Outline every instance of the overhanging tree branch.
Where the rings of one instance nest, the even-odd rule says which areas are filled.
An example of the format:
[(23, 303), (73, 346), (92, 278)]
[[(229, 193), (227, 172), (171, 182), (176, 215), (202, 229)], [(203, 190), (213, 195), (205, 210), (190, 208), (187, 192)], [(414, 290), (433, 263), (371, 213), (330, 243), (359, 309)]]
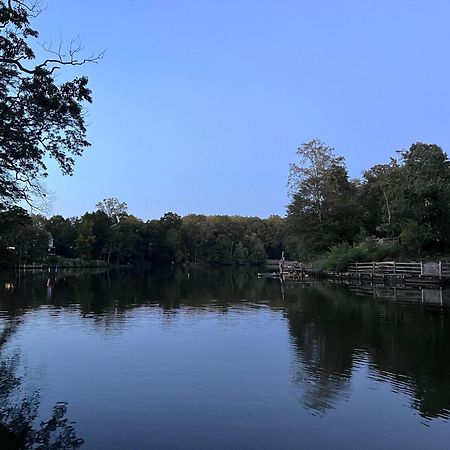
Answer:
[(66, 66), (81, 66), (88, 63), (97, 63), (103, 56), (104, 52), (88, 57), (81, 57), (84, 48), (78, 36), (70, 42), (68, 48), (63, 50), (62, 43), (56, 51), (49, 45), (42, 45), (50, 57), (30, 67), (35, 58), (31, 43), (40, 34), (30, 26), (30, 20), (42, 11), (39, 1), (11, 0), (0, 0), (0, 207), (20, 201), (30, 201), (32, 194), (41, 192), (41, 179), (47, 175), (44, 158), (53, 157), (58, 163), (63, 173), (69, 175), (73, 172), (74, 157), (82, 154), (84, 149), (90, 145), (86, 137), (86, 127), (84, 115), (84, 105), (92, 102), (87, 77), (82, 76), (63, 83), (57, 83), (54, 76), (55, 71)]

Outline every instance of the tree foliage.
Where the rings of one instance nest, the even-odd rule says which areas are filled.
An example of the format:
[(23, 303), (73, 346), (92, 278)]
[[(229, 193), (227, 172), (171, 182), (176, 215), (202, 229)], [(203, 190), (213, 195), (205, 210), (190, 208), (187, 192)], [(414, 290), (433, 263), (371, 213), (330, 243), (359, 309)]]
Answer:
[[(159, 220), (144, 221), (130, 214), (121, 214), (118, 223), (115, 214), (108, 215), (99, 209), (77, 218), (66, 219), (59, 215), (46, 219), (41, 216), (29, 216), (24, 210), (15, 208), (0, 214), (0, 225), (6, 224), (0, 232), (0, 244), (2, 248), (13, 247), (18, 249), (27, 248), (26, 252), (22, 250), (20, 260), (24, 263), (45, 261), (48, 253), (48, 232), (52, 235), (57, 256), (87, 260), (100, 260), (115, 264), (184, 264), (205, 262), (223, 264), (260, 264), (268, 257), (276, 258), (280, 257), (282, 218), (273, 215), (268, 219), (261, 219), (254, 217), (189, 215), (184, 217), (172, 212), (165, 213)], [(10, 264), (19, 262), (16, 251), (9, 253), (16, 257), (9, 260)], [(38, 246), (34, 237), (42, 237)], [(3, 252), (5, 261), (8, 252)]]
[(115, 223), (120, 222), (121, 218), (126, 217), (128, 210), (128, 205), (124, 202), (120, 202), (116, 197), (110, 197), (112, 198), (107, 198), (96, 204), (96, 209), (104, 213), (109, 219)]
[(299, 164), (291, 164), (289, 178), (289, 184), (292, 196), (292, 201), (288, 207), (288, 223), (290, 238), (290, 247), (307, 256), (324, 251), (335, 243), (343, 241), (351, 241), (359, 229), (358, 206), (355, 200), (356, 185), (349, 180), (343, 157), (334, 156), (334, 150), (315, 138), (298, 148), (297, 153), (300, 160)]
[[(391, 158), (390, 163), (377, 165), (364, 172), (362, 180), (349, 180), (343, 158), (334, 156), (333, 150), (318, 140), (314, 140), (299, 147), (300, 165), (291, 165), (290, 184), (292, 191), (292, 200), (288, 208), (287, 222), (288, 228), (286, 244), (291, 256), (303, 259), (318, 256), (329, 250), (328, 259), (329, 267), (341, 267), (342, 263), (335, 261), (354, 261), (381, 258), (386, 247), (381, 244), (387, 240), (398, 244), (398, 249), (390, 248), (390, 256), (399, 252), (405, 256), (419, 257), (424, 253), (447, 253), (450, 242), (450, 163), (446, 154), (438, 145), (415, 143), (407, 150), (399, 151), (399, 158)], [(372, 238), (380, 240), (381, 251), (368, 250), (367, 243)]]
[(16, 264), (20, 262), (44, 262), (48, 255), (48, 232), (52, 235), (57, 256), (87, 260), (99, 260), (112, 264), (186, 264), (203, 262), (222, 264), (260, 264), (266, 259), (278, 259), (284, 250), (288, 258), (305, 261), (319, 259), (323, 267), (341, 269), (350, 262), (398, 257), (416, 258), (448, 252), (450, 241), (450, 164), (447, 156), (439, 146), (417, 143), (400, 152), (397, 159), (392, 158), (389, 163), (376, 165), (365, 172), (361, 180), (350, 180), (343, 158), (334, 156), (334, 150), (316, 140), (302, 146), (298, 151), (301, 165), (291, 165), (292, 198), (286, 217), (272, 216), (268, 218), (191, 214), (183, 217), (173, 212), (166, 213), (159, 219), (144, 221), (128, 213), (127, 205), (115, 198), (106, 199), (97, 204), (97, 210), (74, 218), (30, 216), (22, 209), (16, 207), (0, 213), (0, 261)]
[(89, 146), (86, 136), (86, 125), (83, 110), (84, 104), (92, 101), (87, 77), (81, 76), (68, 81), (57, 83), (56, 74), (64, 65), (80, 65), (89, 61), (96, 61), (100, 56), (79, 60), (77, 56), (82, 48), (77, 40), (73, 40), (65, 52), (61, 48), (56, 51), (49, 47), (45, 47), (49, 58), (37, 61), (33, 47), (39, 35), (38, 31), (32, 27), (31, 21), (40, 12), (36, 3), (16, 0), (0, 0), (0, 208), (22, 201), (31, 201), (34, 195), (44, 194), (39, 180), (47, 175), (46, 157), (51, 157), (56, 161), (64, 174), (72, 175), (75, 156), (81, 155), (84, 149)]

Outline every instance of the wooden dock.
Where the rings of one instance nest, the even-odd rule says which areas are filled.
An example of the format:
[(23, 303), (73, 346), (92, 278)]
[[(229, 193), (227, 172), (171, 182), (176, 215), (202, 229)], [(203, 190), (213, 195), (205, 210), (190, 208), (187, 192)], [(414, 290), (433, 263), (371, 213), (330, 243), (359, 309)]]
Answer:
[(333, 272), (315, 270), (309, 266), (299, 261), (288, 261), (282, 258), (279, 263), (279, 276), (284, 281), (303, 281), (308, 278), (317, 278), (330, 279), (341, 281), (390, 285), (409, 284), (428, 285), (441, 285), (450, 284), (450, 263), (436, 262), (399, 262), (395, 261), (354, 263), (349, 266), (346, 272), (339, 273)]
[(428, 283), (435, 284), (441, 284), (450, 283), (450, 264), (441, 262), (403, 262), (390, 261), (386, 262), (375, 262), (357, 263), (351, 264), (348, 268), (348, 273), (350, 277), (360, 279), (369, 279), (375, 282), (383, 282), (384, 285), (397, 280), (408, 284), (424, 284)]
[(303, 281), (307, 273), (307, 267), (302, 263), (298, 261), (288, 261), (282, 258), (279, 263), (279, 274), (282, 279), (297, 280)]

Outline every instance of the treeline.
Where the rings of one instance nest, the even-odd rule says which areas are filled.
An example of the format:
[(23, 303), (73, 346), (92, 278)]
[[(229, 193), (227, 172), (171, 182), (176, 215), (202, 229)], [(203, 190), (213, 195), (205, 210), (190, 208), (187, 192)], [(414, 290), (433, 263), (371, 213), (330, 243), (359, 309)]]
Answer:
[(342, 270), (352, 261), (375, 260), (397, 257), (409, 258), (440, 257), (448, 253), (450, 242), (450, 165), (447, 154), (437, 145), (415, 143), (407, 150), (398, 151), (398, 158), (392, 158), (388, 164), (377, 165), (364, 172), (362, 179), (349, 179), (344, 158), (336, 156), (333, 150), (317, 139), (302, 145), (297, 152), (300, 162), (291, 166), (289, 182), (292, 198), (287, 214), (285, 247), (291, 256), (304, 260), (316, 260), (318, 265), (326, 268)]
[(116, 199), (107, 199), (97, 205), (96, 211), (85, 214), (81, 217), (67, 218), (57, 215), (48, 219), (39, 215), (30, 216), (23, 209), (13, 208), (0, 214), (0, 233), (1, 257), (4, 264), (20, 264), (47, 260), (52, 257), (78, 258), (84, 261), (99, 260), (112, 264), (169, 264), (198, 263), (203, 262), (225, 264), (260, 264), (267, 258), (279, 258), (281, 253), (281, 235), (282, 219), (278, 216), (262, 219), (255, 217), (188, 215), (183, 217), (169, 211), (157, 220), (143, 221), (127, 212), (127, 206)]
[(318, 267), (334, 270), (343, 270), (350, 262), (399, 258), (415, 259), (431, 257), (445, 259), (450, 245), (450, 164), (446, 153), (436, 145), (417, 143), (402, 151), (387, 164), (377, 165), (364, 172), (362, 179), (350, 179), (344, 158), (335, 155), (333, 150), (317, 139), (302, 145), (297, 152), (299, 162), (291, 165), (289, 180), (291, 198), (286, 217), (272, 216), (266, 219), (255, 217), (189, 215), (182, 217), (170, 211), (157, 220), (144, 221), (128, 213), (127, 205), (113, 198), (106, 199), (96, 205), (96, 210), (75, 218), (32, 216), (21, 208), (13, 207), (0, 212), (0, 259), (5, 265), (44, 261), (48, 255), (86, 261), (98, 260), (111, 264), (185, 264), (202, 262), (225, 264), (260, 264), (267, 258), (278, 259), (284, 251), (287, 258), (312, 262)]

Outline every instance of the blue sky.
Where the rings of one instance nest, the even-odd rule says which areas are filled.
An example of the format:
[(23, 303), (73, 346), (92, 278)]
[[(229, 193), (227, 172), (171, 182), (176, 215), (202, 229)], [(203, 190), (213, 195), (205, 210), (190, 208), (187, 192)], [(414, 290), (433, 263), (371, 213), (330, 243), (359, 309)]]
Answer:
[(288, 200), (286, 185), (289, 163), (295, 161), (295, 150), (303, 142), (318, 137), (345, 156), (351, 177), (360, 176), (364, 169), (387, 160), (399, 149), (419, 140), (439, 144), (447, 151), (450, 147), (449, 125), (450, 113), (450, 2), (446, 0), (315, 0), (239, 0), (216, 1), (212, 0), (130, 0), (126, 2), (97, 0), (46, 0), (47, 8), (34, 24), (41, 32), (40, 41), (68, 41), (77, 34), (84, 41), (86, 54), (107, 49), (104, 59), (99, 63), (65, 75), (88, 74), (95, 102), (89, 108), (89, 136), (92, 146), (78, 161), (73, 177), (61, 177), (53, 163), (47, 185), (57, 195), (51, 212), (70, 216), (94, 209), (96, 202), (106, 197), (114, 196), (128, 203), (130, 212), (144, 219), (160, 217), (164, 212), (255, 215), (284, 214)]

